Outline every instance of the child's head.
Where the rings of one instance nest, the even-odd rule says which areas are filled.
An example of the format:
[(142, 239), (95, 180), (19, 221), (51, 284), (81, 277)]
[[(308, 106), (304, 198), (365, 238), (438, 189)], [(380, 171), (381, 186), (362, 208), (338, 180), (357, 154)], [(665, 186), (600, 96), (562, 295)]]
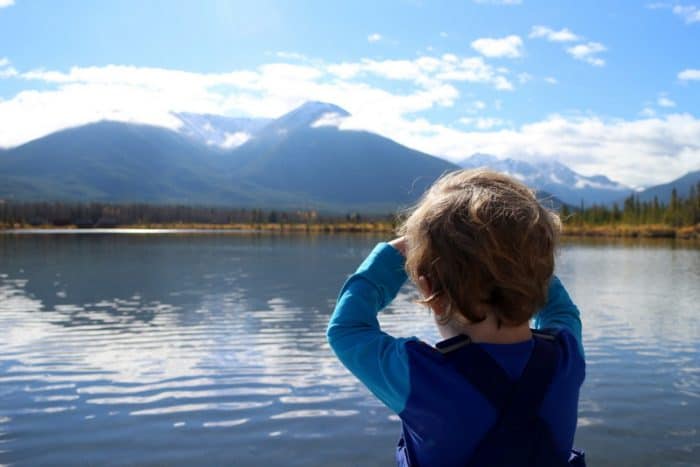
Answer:
[(558, 216), (542, 207), (531, 190), (521, 183), (505, 175), (481, 169), (456, 171), (443, 176), (432, 185), (400, 228), (399, 233), (407, 238), (406, 267), (409, 274), (416, 283), (421, 275), (428, 281), (430, 292), (423, 302), (429, 305), (439, 301), (445, 304), (445, 311), (437, 318), (443, 324), (454, 318), (469, 323), (482, 322), (488, 313), (494, 313), (499, 325), (516, 326), (527, 322), (546, 301), (547, 286), (554, 269), (554, 251), (558, 240), (560, 225)]

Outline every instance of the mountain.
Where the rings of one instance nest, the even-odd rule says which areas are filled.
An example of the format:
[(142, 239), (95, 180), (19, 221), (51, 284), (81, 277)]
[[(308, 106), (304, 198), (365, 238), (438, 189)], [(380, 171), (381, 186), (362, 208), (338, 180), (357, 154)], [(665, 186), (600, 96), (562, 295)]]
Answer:
[(326, 116), (347, 116), (348, 112), (331, 104), (311, 102), (275, 120), (255, 128), (255, 135), (236, 149), (226, 150), (205, 142), (194, 134), (200, 123), (229, 124), (228, 129), (246, 131), (248, 122), (217, 121), (207, 116), (182, 115), (189, 123), (191, 130), (174, 131), (158, 127), (112, 122), (101, 122), (60, 131), (6, 151), (0, 155), (0, 199), (37, 200), (66, 200), (200, 204), (287, 209), (306, 208), (333, 211), (355, 210), (385, 212), (414, 201), (433, 180), (443, 173), (458, 168), (449, 162), (405, 147), (388, 139), (366, 132), (345, 132), (329, 126), (314, 127), (314, 123)]
[(500, 159), (494, 156), (486, 154), (475, 154), (457, 164), (463, 167), (468, 168), (487, 167), (497, 171), (506, 173), (518, 179), (536, 190), (550, 193), (564, 202), (577, 207), (583, 201), (586, 205), (597, 204), (609, 204), (632, 192), (631, 188), (614, 181), (602, 175), (584, 176), (575, 172), (566, 166), (556, 161), (548, 161), (530, 162), (512, 159)]
[(390, 211), (416, 200), (429, 184), (442, 174), (458, 167), (442, 159), (410, 149), (391, 140), (368, 132), (356, 131), (340, 131), (335, 126), (315, 125), (325, 119), (335, 119), (350, 116), (346, 110), (332, 104), (320, 102), (308, 102), (260, 128), (248, 141), (236, 148), (224, 162), (224, 172), (236, 174), (236, 179), (278, 193), (294, 193), (304, 206), (311, 206), (331, 209), (337, 207), (367, 211)]
[(158, 127), (106, 121), (60, 131), (6, 151), (0, 159), (0, 198), (30, 200), (67, 200), (211, 203), (250, 201), (250, 197), (244, 192), (226, 184), (226, 179), (216, 170), (223, 153), (219, 150), (203, 145), (173, 131)]
[(321, 119), (325, 117), (347, 117), (351, 115), (345, 110), (333, 104), (322, 102), (310, 101), (291, 111), (270, 123), (264, 129), (267, 134), (276, 134), (281, 135), (295, 131), (310, 128)]
[(446, 172), (458, 169), (455, 165), (441, 159), (405, 147), (391, 140), (368, 132), (342, 131), (332, 127), (304, 128), (277, 137), (273, 145), (269, 140), (256, 138), (238, 148), (231, 159), (232, 169), (247, 181), (278, 191), (299, 193), (311, 200), (323, 200), (328, 203), (372, 210), (393, 210), (398, 206), (414, 202), (434, 180)]
[(232, 148), (244, 143), (272, 121), (272, 119), (258, 118), (236, 118), (207, 114), (183, 113), (173, 113), (181, 122), (178, 132), (204, 144), (226, 148)]
[[(414, 202), (436, 178), (459, 167), (439, 158), (403, 146), (387, 138), (365, 131), (346, 131), (327, 124), (349, 115), (344, 109), (329, 103), (310, 102), (274, 120), (233, 118), (202, 114), (174, 113), (183, 123), (176, 131), (164, 128), (106, 121), (60, 131), (0, 153), (0, 199), (169, 203), (289, 209), (305, 208), (329, 212), (355, 211), (385, 213)], [(581, 177), (562, 165), (538, 166), (515, 160), (500, 161), (492, 156), (476, 155), (463, 163), (466, 167), (486, 166), (515, 175), (538, 190), (538, 195), (548, 206), (559, 207), (561, 187), (557, 193), (546, 183), (536, 183), (544, 177), (558, 177), (573, 186), (572, 177), (584, 180), (586, 184), (616, 185), (603, 177)]]
[(348, 112), (341, 108), (332, 104), (320, 102), (310, 101), (270, 122), (259, 130), (250, 140), (246, 141), (247, 145), (236, 152), (237, 165), (240, 166), (265, 156), (269, 152), (275, 150), (276, 146), (285, 142), (289, 136), (296, 132), (313, 129), (315, 124), (325, 118), (340, 118), (349, 116)]
[(310, 101), (277, 119), (261, 118), (236, 118), (210, 114), (182, 113), (172, 113), (181, 123), (178, 132), (204, 144), (226, 148), (233, 148), (239, 146), (264, 131), (263, 139), (310, 127), (325, 116), (339, 118), (351, 115), (346, 111), (335, 105), (322, 102)]
[(315, 126), (318, 121), (349, 116), (348, 112), (336, 105), (319, 102), (309, 102), (273, 121), (247, 142), (236, 149), (228, 162), (229, 169), (248, 182), (277, 191), (296, 193), (308, 200), (336, 206), (344, 206), (366, 211), (390, 211), (415, 201), (430, 184), (443, 173), (458, 169), (456, 165), (439, 158), (405, 147), (387, 138), (364, 131), (342, 131), (333, 126)]
[(700, 182), (700, 170), (696, 171), (690, 172), (679, 178), (668, 183), (654, 186), (646, 189), (637, 193), (640, 201), (653, 201), (654, 197), (664, 204), (668, 204), (671, 199), (672, 190), (675, 188), (679, 198), (688, 198), (691, 187), (697, 187)]

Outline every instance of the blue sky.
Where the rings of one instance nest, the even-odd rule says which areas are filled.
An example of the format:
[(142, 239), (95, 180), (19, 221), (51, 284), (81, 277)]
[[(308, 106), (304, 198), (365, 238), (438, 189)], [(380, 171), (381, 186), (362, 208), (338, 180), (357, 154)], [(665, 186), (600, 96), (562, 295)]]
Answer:
[(556, 159), (585, 174), (603, 173), (626, 184), (638, 186), (664, 182), (700, 166), (700, 3), (685, 2), (478, 0), (451, 1), (357, 1), (350, 3), (319, 1), (99, 1), (0, 0), (0, 147), (11, 147), (62, 128), (107, 118), (176, 127), (180, 123), (169, 112), (188, 111), (229, 115), (275, 117), (310, 99), (335, 102), (354, 114), (340, 128), (369, 129), (426, 152), (455, 160), (480, 152), (525, 159)]

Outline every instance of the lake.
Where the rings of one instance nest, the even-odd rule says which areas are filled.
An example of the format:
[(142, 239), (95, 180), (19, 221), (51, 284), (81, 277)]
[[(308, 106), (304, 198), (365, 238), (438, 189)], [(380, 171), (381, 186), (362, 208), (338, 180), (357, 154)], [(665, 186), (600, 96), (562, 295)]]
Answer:
[[(369, 235), (285, 235), (238, 233), (159, 233), (0, 234), (0, 465), (212, 465), (255, 466), (362, 466), (391, 465), (400, 426), (398, 419), (376, 401), (333, 357), (325, 340), (325, 328), (341, 284), (380, 238)], [(582, 312), (588, 375), (582, 389), (576, 445), (586, 450), (590, 466), (700, 466), (700, 248), (696, 242), (590, 240), (565, 242), (560, 253), (557, 272)], [(412, 302), (418, 295), (407, 285), (380, 319), (385, 329), (394, 335), (416, 335), (433, 344), (439, 339), (426, 310)]]

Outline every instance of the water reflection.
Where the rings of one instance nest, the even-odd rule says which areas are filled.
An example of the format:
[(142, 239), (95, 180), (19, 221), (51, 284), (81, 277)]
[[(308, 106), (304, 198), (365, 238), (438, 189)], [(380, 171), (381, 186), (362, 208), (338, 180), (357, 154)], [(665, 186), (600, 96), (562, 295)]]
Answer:
[[(378, 239), (370, 236), (180, 235), (176, 236), (96, 235), (0, 236), (0, 438), (0, 464), (113, 463), (116, 455), (126, 463), (273, 465), (390, 465), (399, 422), (333, 359), (323, 335), (339, 286)], [(695, 462), (700, 445), (695, 414), (700, 413), (700, 364), (698, 357), (700, 250), (686, 244), (600, 242), (596, 240), (563, 245), (558, 272), (584, 313), (588, 373), (582, 394), (577, 444), (587, 447), (594, 465), (663, 465)], [(414, 303), (415, 291), (407, 286), (381, 318), (384, 327), (393, 334), (416, 335), (432, 343), (438, 338), (426, 311)]]
[[(700, 440), (695, 432), (700, 411), (700, 366), (699, 349), (700, 251), (691, 245), (675, 242), (615, 242), (611, 243), (588, 242), (568, 246), (561, 258), (560, 269), (576, 300), (584, 312), (584, 337), (588, 359), (587, 378), (582, 393), (578, 439), (588, 444), (595, 465), (691, 465), (697, 462)], [(687, 434), (680, 442), (678, 433)]]

